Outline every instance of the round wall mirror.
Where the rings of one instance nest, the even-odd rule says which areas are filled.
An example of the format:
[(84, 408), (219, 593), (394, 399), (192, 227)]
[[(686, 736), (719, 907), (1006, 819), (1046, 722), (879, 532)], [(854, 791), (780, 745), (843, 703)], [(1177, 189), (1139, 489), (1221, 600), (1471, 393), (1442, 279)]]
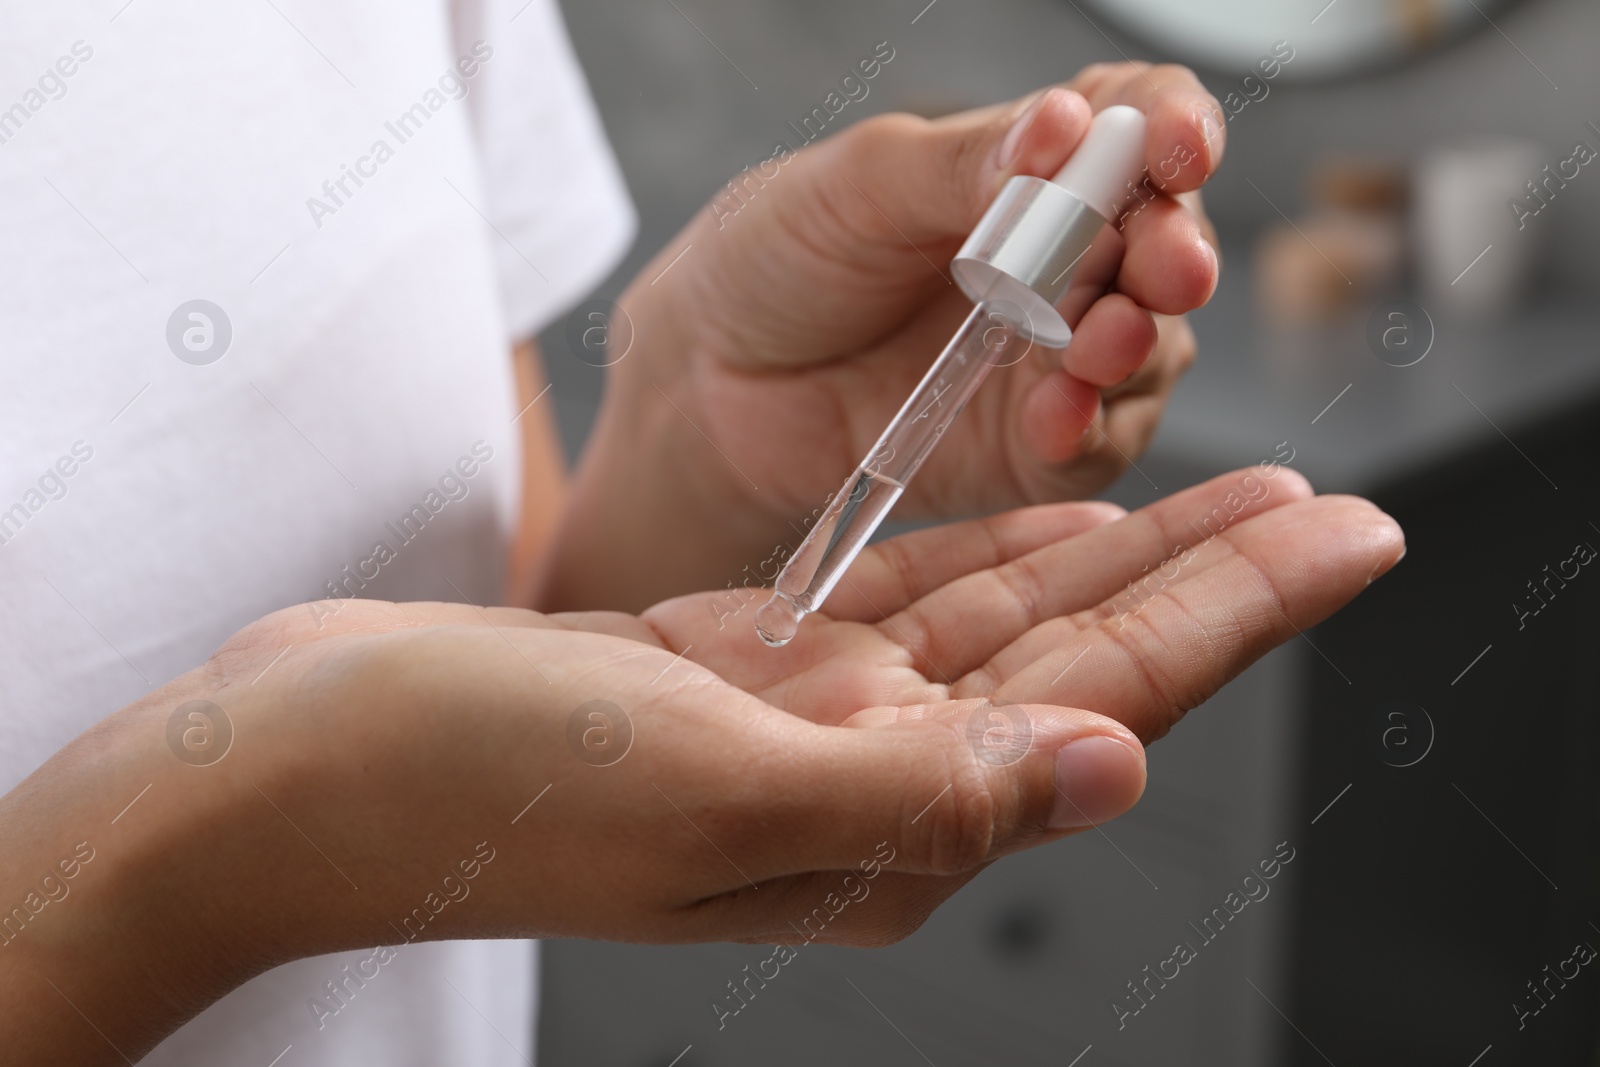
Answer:
[(1249, 72), (1261, 58), (1273, 56), (1275, 44), (1286, 43), (1294, 58), (1280, 67), (1284, 78), (1299, 80), (1335, 77), (1401, 61), (1475, 27), (1490, 28), (1492, 17), (1508, 0), (1123, 0), (1085, 0), (1107, 18), (1185, 61), (1224, 71)]

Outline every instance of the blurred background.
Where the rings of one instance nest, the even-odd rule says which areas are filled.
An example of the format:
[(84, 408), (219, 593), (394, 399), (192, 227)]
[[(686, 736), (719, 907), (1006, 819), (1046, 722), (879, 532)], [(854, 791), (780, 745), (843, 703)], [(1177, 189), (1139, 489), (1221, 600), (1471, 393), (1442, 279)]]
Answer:
[[(1224, 245), (1223, 285), (1194, 319), (1201, 359), (1177, 391), (1153, 448), (1107, 495), (1132, 507), (1226, 469), (1286, 456), (1319, 490), (1364, 493), (1397, 517), (1409, 533), (1407, 561), (1338, 617), (1260, 662), (1151, 750), (1151, 788), (1136, 811), (1093, 834), (996, 864), (903, 945), (871, 952), (808, 946), (721, 1025), (714, 1007), (773, 950), (740, 946), (657, 948), (552, 941), (544, 954), (540, 1062), (557, 1065), (908, 1064), (1597, 1064), (1600, 910), (1596, 780), (1600, 579), (1584, 568), (1600, 541), (1594, 460), (1600, 455), (1600, 163), (1600, 8), (1590, 0), (742, 0), (568, 0), (565, 15), (641, 214), (640, 240), (600, 297), (613, 296), (736, 171), (759, 162), (881, 41), (895, 56), (841, 120), (897, 109), (932, 115), (1013, 98), (1097, 62), (1136, 58), (1193, 65), (1227, 111), (1227, 161), (1205, 194)], [(603, 373), (574, 356), (561, 322), (542, 338), (563, 435), (575, 456), (595, 414)], [(1265, 897), (1230, 914), (1243, 878), (1287, 854)], [(1196, 951), (1174, 979), (1168, 961), (1181, 941)]]

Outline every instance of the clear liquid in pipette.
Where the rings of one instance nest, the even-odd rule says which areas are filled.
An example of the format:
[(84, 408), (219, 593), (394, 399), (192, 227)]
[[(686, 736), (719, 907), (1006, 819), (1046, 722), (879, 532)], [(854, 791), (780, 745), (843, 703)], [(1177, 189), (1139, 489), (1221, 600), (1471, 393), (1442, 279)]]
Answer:
[(906, 489), (909, 482), (992, 368), (1018, 362), (1013, 343), (1020, 336), (1015, 325), (1026, 317), (1020, 308), (1002, 301), (980, 301), (949, 342), (867, 455), (778, 574), (771, 599), (757, 612), (755, 622), (759, 637), (771, 647), (781, 647), (794, 637), (804, 616), (818, 609)]
[(844, 572), (838, 569), (817, 580), (818, 567), (835, 551), (842, 551), (853, 558), (904, 492), (905, 485), (865, 466), (857, 469), (848, 492), (841, 493), (828, 505), (802, 550), (788, 562), (771, 599), (756, 612), (755, 623), (758, 636), (770, 647), (782, 647), (796, 635), (800, 621), (827, 596)]

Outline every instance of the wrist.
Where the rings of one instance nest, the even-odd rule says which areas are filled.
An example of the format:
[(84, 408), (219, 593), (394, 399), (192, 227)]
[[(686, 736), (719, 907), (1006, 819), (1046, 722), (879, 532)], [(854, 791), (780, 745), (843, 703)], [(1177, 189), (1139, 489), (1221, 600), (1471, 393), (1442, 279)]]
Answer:
[(623, 296), (622, 307), (634, 322), (636, 345), (627, 360), (613, 368), (602, 407), (572, 483), (568, 508), (546, 563), (537, 608), (554, 611), (604, 608), (637, 611), (661, 600), (695, 590), (721, 588), (774, 549), (784, 530), (784, 520), (760, 505), (758, 492), (711, 435), (716, 422), (703, 411), (704, 397), (695, 380), (694, 337), (658, 294), (635, 287)]
[(121, 1063), (124, 1056), (135, 1059), (189, 1017), (267, 965), (248, 925), (229, 931), (224, 913), (231, 902), (214, 886), (208, 844), (228, 832), (241, 806), (237, 779), (214, 768), (186, 765), (166, 747), (167, 721), (173, 709), (200, 695), (200, 686), (187, 677), (118, 712), (73, 742), (0, 802), (0, 835), (9, 843), (0, 885), (12, 921), (0, 950), (0, 995), (13, 1009), (8, 1016), (29, 1021), (17, 1031), (18, 1049), (34, 1052), (28, 1062)]

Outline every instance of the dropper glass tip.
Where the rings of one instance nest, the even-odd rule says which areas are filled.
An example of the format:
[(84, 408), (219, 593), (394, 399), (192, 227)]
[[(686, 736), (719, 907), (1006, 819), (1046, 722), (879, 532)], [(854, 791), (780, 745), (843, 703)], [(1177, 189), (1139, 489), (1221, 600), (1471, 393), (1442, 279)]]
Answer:
[(783, 647), (796, 635), (799, 623), (806, 613), (782, 592), (775, 592), (770, 600), (757, 611), (755, 618), (756, 631), (761, 640), (770, 647)]

